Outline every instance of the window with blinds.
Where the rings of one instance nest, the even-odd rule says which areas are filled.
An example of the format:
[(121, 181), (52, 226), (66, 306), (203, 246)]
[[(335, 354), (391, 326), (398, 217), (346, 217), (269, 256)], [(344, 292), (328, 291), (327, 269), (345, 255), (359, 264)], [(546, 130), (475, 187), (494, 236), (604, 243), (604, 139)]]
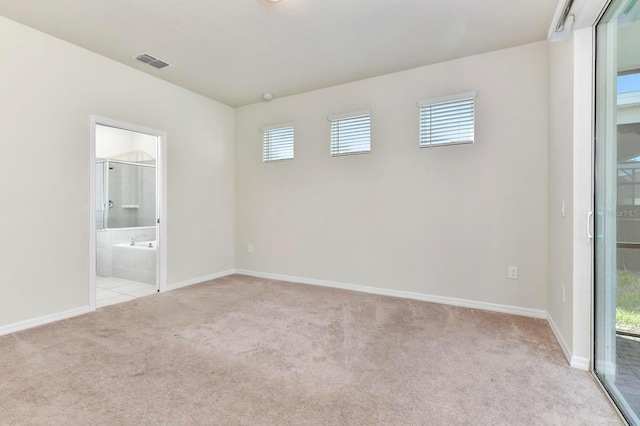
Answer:
[(475, 102), (476, 92), (470, 92), (436, 99), (420, 101), (418, 105), (420, 109), (420, 138), (419, 143), (420, 147), (426, 147), (459, 144), (468, 144), (474, 142)]
[(329, 116), (328, 118), (331, 123), (331, 144), (330, 148), (331, 156), (336, 156), (366, 153), (370, 153), (371, 149), (370, 131), (371, 117), (370, 109), (356, 112)]
[(290, 159), (294, 159), (294, 129), (293, 125), (288, 124), (278, 125), (260, 128), (263, 133), (263, 162), (272, 162)]

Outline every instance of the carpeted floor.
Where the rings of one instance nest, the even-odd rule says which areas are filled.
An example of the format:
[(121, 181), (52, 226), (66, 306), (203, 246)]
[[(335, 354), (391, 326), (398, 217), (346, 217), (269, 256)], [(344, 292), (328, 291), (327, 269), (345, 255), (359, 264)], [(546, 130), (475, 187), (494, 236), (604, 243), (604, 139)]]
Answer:
[(587, 372), (569, 368), (546, 321), (436, 304), (247, 277), (236, 275), (103, 308), (94, 313), (0, 337), (0, 424), (111, 425), (289, 425), (503, 425), (589, 425), (620, 424), (615, 413)]

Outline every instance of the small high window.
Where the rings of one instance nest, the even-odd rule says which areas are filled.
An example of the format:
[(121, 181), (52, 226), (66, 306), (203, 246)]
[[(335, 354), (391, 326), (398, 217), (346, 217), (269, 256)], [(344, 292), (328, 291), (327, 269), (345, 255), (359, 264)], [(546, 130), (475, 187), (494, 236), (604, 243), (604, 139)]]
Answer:
[(419, 147), (426, 147), (459, 144), (468, 144), (474, 142), (475, 102), (476, 92), (470, 92), (429, 100), (424, 100), (417, 103), (420, 109), (420, 134)]
[(371, 121), (371, 114), (370, 110), (349, 113), (329, 116), (328, 119), (331, 123), (331, 144), (330, 151), (332, 156), (336, 156), (366, 153), (370, 153), (371, 149), (370, 127)]
[(261, 128), (263, 135), (263, 162), (272, 162), (291, 159), (294, 159), (294, 127), (290, 124), (269, 126)]

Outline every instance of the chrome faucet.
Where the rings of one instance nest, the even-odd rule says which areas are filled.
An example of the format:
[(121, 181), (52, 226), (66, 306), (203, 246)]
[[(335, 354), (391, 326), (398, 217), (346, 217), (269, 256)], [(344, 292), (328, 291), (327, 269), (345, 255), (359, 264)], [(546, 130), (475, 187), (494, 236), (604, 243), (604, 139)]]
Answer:
[(142, 235), (139, 235), (131, 239), (130, 245), (133, 246), (134, 246), (138, 238), (142, 237), (146, 237), (148, 236), (144, 234), (140, 234)]

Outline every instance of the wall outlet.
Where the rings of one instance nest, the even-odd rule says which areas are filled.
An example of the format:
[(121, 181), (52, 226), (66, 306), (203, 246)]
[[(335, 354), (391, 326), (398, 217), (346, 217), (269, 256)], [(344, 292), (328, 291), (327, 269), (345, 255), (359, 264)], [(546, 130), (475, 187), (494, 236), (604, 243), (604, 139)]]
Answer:
[(508, 278), (511, 279), (518, 279), (518, 268), (515, 266), (509, 266), (508, 269)]
[(251, 244), (250, 243), (247, 247), (247, 252), (249, 253), (253, 253), (253, 245)]
[(562, 292), (562, 303), (564, 304), (566, 301), (566, 297), (565, 286), (563, 285), (561, 286)]

